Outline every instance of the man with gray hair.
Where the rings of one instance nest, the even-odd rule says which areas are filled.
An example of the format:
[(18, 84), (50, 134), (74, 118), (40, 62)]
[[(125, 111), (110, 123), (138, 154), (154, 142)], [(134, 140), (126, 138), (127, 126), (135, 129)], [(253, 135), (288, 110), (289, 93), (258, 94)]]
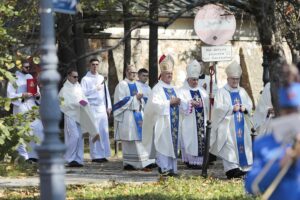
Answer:
[(126, 69), (126, 78), (120, 82), (116, 87), (114, 97), (113, 113), (114, 117), (115, 139), (122, 141), (122, 146), (123, 160), (124, 170), (130, 170), (141, 169), (146, 167), (154, 163), (156, 161), (153, 159), (149, 159), (149, 154), (145, 150), (145, 148), (141, 141), (143, 137), (142, 133), (143, 115), (143, 108), (145, 104), (143, 97), (142, 89), (140, 87), (135, 81), (137, 72), (136, 67), (132, 65), (128, 65)]
[(180, 90), (180, 96), (182, 101), (181, 106), (182, 125), (180, 130), (182, 139), (181, 146), (182, 144), (182, 161), (186, 163), (189, 168), (196, 169), (201, 169), (203, 163), (203, 159), (205, 147), (205, 130), (209, 101), (208, 95), (204, 89), (198, 85), (198, 78), (201, 72), (201, 67), (198, 61), (194, 60), (187, 65), (187, 78), (183, 86)]
[(252, 110), (252, 102), (246, 91), (241, 87), (239, 86), (240, 78), (242, 74), (241, 66), (234, 60), (226, 69), (227, 79), (227, 83), (223, 88), (219, 89), (215, 96), (214, 106), (212, 116), (211, 145), (211, 153), (221, 158), (222, 158), (225, 172), (228, 179), (234, 178), (238, 178), (245, 175), (245, 171), (248, 171), (253, 162), (252, 152), (251, 129), (251, 125), (249, 115)]

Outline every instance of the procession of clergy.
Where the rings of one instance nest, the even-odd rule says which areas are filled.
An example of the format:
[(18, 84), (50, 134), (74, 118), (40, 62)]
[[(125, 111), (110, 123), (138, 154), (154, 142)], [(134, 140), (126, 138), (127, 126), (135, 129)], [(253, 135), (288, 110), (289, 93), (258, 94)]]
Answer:
[[(79, 83), (77, 69), (69, 69), (64, 83), (59, 93), (59, 97), (61, 101), (61, 110), (64, 114), (64, 136), (66, 147), (65, 159), (69, 167), (82, 167), (84, 163), (84, 135), (89, 134), (90, 155), (92, 162), (100, 163), (107, 162), (111, 154), (108, 123), (108, 117), (113, 113), (114, 121), (114, 138), (122, 143), (123, 162), (124, 170), (151, 169), (157, 167), (160, 175), (173, 176), (177, 174), (177, 160), (180, 154), (183, 162), (190, 168), (201, 169), (204, 155), (206, 136), (206, 126), (210, 101), (208, 93), (202, 86), (208, 84), (206, 79), (198, 79), (204, 75), (204, 65), (195, 60), (191, 61), (187, 67), (187, 77), (182, 87), (178, 88), (172, 85), (174, 61), (171, 55), (162, 55), (159, 61), (159, 65), (161, 73), (159, 81), (152, 89), (147, 85), (148, 73), (147, 69), (140, 69), (138, 73), (134, 65), (129, 65), (126, 70), (126, 78), (120, 82), (115, 89), (114, 98), (114, 104), (112, 105), (108, 88), (104, 77), (98, 73), (99, 59), (91, 59), (89, 63), (89, 70)], [(227, 67), (226, 72), (228, 77), (226, 85), (215, 92), (212, 114), (211, 146), (210, 152), (222, 159), (226, 175), (229, 179), (241, 177), (249, 170), (253, 162), (251, 134), (250, 136), (252, 103), (245, 90), (239, 86), (240, 79), (242, 72), (240, 65), (234, 61)], [(21, 71), (16, 72), (18, 88), (8, 86), (8, 97), (22, 97), (23, 100), (13, 101), (14, 113), (26, 112), (34, 105), (36, 96), (26, 93), (26, 79), (32, 78), (28, 71), (28, 64), (24, 62)], [(18, 149), (20, 155), (31, 161), (36, 162), (38, 158), (34, 150), (29, 153), (23, 144)], [(37, 119), (32, 125), (32, 133), (42, 140), (42, 129), (41, 121)], [(36, 145), (35, 141), (28, 144), (33, 150)]]
[[(93, 162), (98, 163), (107, 162), (111, 155), (108, 125), (108, 117), (113, 113), (115, 140), (122, 142), (123, 164), (124, 170), (152, 169), (158, 166), (159, 173), (164, 176), (177, 176), (177, 160), (181, 151), (181, 160), (190, 168), (201, 169), (205, 152), (206, 126), (210, 102), (208, 92), (202, 86), (207, 84), (207, 81), (203, 83), (204, 65), (195, 60), (191, 61), (187, 67), (187, 77), (182, 87), (178, 88), (172, 85), (174, 61), (171, 55), (162, 55), (159, 61), (161, 74), (158, 82), (152, 89), (147, 85), (148, 71), (142, 68), (138, 72), (134, 65), (129, 65), (126, 70), (126, 78), (120, 82), (115, 89), (114, 104), (111, 104), (109, 91), (103, 76), (98, 73), (99, 59), (90, 59), (89, 70), (79, 85), (77, 69), (69, 69), (64, 84), (59, 93), (59, 97), (61, 101), (61, 110), (64, 114), (64, 136), (66, 147), (65, 159), (69, 167), (82, 167), (84, 163), (84, 134), (89, 133), (90, 156)], [(252, 102), (246, 91), (239, 84), (242, 73), (241, 66), (234, 61), (226, 67), (227, 85), (215, 91), (212, 112), (212, 126), (210, 142), (210, 152), (222, 160), (225, 173), (228, 179), (242, 177), (248, 172), (246, 179), (246, 191), (256, 194), (267, 190), (281, 169), (282, 162), (288, 158), (294, 158), (300, 156), (300, 142), (295, 147), (297, 151), (292, 156), (284, 152), (292, 146), (291, 138), (295, 141), (300, 141), (295, 135), (300, 132), (298, 126), (300, 119), (298, 112), (300, 105), (300, 80), (296, 66), (283, 65), (284, 75), (289, 83), (279, 90), (280, 119), (272, 119), (274, 112), (272, 107), (270, 91), (270, 84), (266, 85), (257, 106), (252, 120)], [(33, 95), (26, 91), (26, 80), (33, 78), (29, 73), (29, 63), (24, 61), (21, 70), (16, 72), (16, 88), (9, 82), (7, 90), (7, 97), (17, 99), (13, 101), (13, 114), (23, 113), (29, 110), (39, 102), (39, 92)], [(283, 178), (284, 182), (279, 184), (278, 188), (282, 190), (293, 185), (297, 186), (300, 179), (300, 164), (298, 161), (296, 165)], [(18, 147), (19, 154), (29, 162), (38, 162), (38, 157), (35, 151), (36, 142), (32, 141), (28, 144), (23, 144)], [(43, 141), (43, 128), (41, 120), (37, 119), (31, 123), (32, 134)], [(251, 128), (256, 129), (259, 134), (272, 133), (267, 136), (256, 139), (252, 151)], [(296, 195), (297, 199), (300, 192), (296, 189)], [(32, 147), (29, 152), (25, 145)], [(139, 80), (135, 81), (137, 73)], [(253, 151), (255, 160), (253, 165)], [(289, 117), (294, 112), (295, 116)]]

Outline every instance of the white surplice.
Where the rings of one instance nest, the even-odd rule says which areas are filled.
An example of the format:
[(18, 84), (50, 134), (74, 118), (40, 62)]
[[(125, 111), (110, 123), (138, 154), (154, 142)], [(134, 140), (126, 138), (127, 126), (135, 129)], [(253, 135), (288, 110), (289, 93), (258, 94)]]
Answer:
[(65, 154), (65, 158), (67, 162), (76, 161), (81, 164), (83, 164), (83, 147), (84, 149), (83, 142), (82, 133), (88, 132), (92, 136), (90, 137), (95, 137), (98, 132), (97, 126), (89, 104), (82, 106), (79, 102), (82, 100), (88, 102), (79, 83), (72, 84), (70, 81), (66, 80), (64, 84), (59, 93), (59, 97), (63, 100), (61, 107), (61, 109), (65, 116), (64, 123), (64, 128), (65, 142), (67, 149)]
[(146, 83), (144, 83), (140, 81), (136, 81), (136, 82), (139, 86), (140, 87), (143, 94), (143, 97), (146, 97), (148, 99), (150, 95), (151, 91), (151, 90), (150, 86)]
[[(81, 83), (82, 88), (87, 98), (92, 110), (100, 136), (100, 141), (92, 142), (92, 137), (89, 137), (90, 151), (90, 155), (92, 159), (96, 159), (107, 158), (111, 156), (110, 146), (109, 133), (108, 124), (107, 109), (111, 109), (111, 101), (109, 91), (107, 86), (104, 81), (104, 77), (98, 73), (94, 75), (90, 72), (86, 72), (88, 73), (82, 78)], [(97, 85), (101, 85), (101, 89), (97, 90)]]
[[(35, 98), (34, 97), (23, 99), (21, 99), (23, 93), (27, 92), (27, 79), (33, 79), (32, 75), (28, 74), (25, 74), (17, 70), (16, 75), (16, 82), (17, 88), (16, 88), (10, 83), (8, 83), (7, 92), (7, 97), (10, 98), (19, 98), (19, 99), (12, 102), (13, 106), (13, 114), (24, 113), (30, 110), (34, 106), (38, 106), (35, 102)], [(28, 144), (22, 144), (18, 147), (19, 156), (20, 155), (26, 159), (31, 158), (38, 158), (38, 156), (34, 148), (40, 144), (35, 143), (37, 142), (32, 141)], [(34, 119), (36, 120), (32, 122), (30, 126), (32, 131), (29, 133), (37, 137), (41, 143), (44, 137), (43, 128), (43, 127), (42, 123), (40, 119)], [(31, 150), (29, 152), (26, 148), (26, 145), (30, 146)]]
[[(212, 114), (212, 126), (210, 142), (211, 146), (210, 149), (211, 153), (223, 159), (224, 166), (225, 172), (235, 168), (241, 168), (239, 164), (239, 155), (237, 146), (233, 108), (230, 92), (239, 92), (242, 103), (245, 107), (247, 109), (248, 113), (252, 111), (252, 102), (246, 91), (243, 88), (239, 87), (235, 89), (231, 88), (227, 83), (223, 88), (219, 89), (215, 96), (214, 106)], [(251, 166), (253, 162), (252, 150), (251, 131), (251, 125), (250, 121), (249, 114), (244, 114), (244, 149), (247, 160), (248, 165)], [(242, 170), (246, 170), (250, 167), (246, 167)]]
[(181, 100), (181, 126), (180, 133), (182, 141), (181, 146), (182, 144), (182, 158), (183, 162), (186, 162), (192, 165), (202, 165), (203, 160), (203, 156), (199, 156), (199, 150), (198, 145), (200, 144), (198, 140), (197, 120), (196, 117), (195, 108), (192, 108), (190, 102), (193, 100), (190, 91), (199, 91), (201, 97), (199, 97), (203, 105), (204, 119), (204, 123), (202, 128), (204, 129), (204, 136), (205, 136), (207, 116), (208, 111), (209, 99), (207, 94), (205, 90), (201, 87), (191, 88), (186, 81), (184, 85), (179, 91)]
[(271, 100), (270, 83), (267, 83), (264, 88), (258, 102), (253, 116), (254, 128), (256, 129), (256, 133), (259, 135), (265, 134), (265, 133), (269, 131), (267, 130), (270, 124), (271, 118), (268, 117), (268, 112), (270, 108), (273, 108), (272, 102)]
[[(180, 141), (180, 135), (178, 135), (178, 141), (175, 147), (173, 145), (170, 116), (170, 100), (168, 100), (164, 91), (164, 88), (170, 89), (174, 89), (178, 97), (176, 89), (171, 85), (167, 84), (160, 80), (153, 88), (152, 90), (145, 108), (143, 128), (143, 144), (147, 147), (147, 151), (151, 154), (151, 158), (154, 158), (156, 156), (158, 166), (161, 168), (162, 172), (169, 171), (176, 173), (177, 169), (177, 158), (175, 154), (175, 149), (178, 149)], [(153, 152), (158, 152), (154, 156)], [(180, 131), (180, 122), (178, 128)], [(152, 143), (154, 139), (154, 147)], [(151, 150), (155, 147), (155, 151)]]
[(141, 111), (143, 114), (143, 108), (145, 104), (144, 99), (138, 100), (135, 96), (131, 96), (130, 91), (128, 84), (136, 84), (137, 92), (142, 94), (142, 90), (139, 85), (135, 81), (131, 81), (127, 79), (123, 79), (125, 80), (120, 81), (115, 90), (114, 99), (115, 105), (126, 97), (129, 98), (127, 102), (119, 108), (113, 111), (114, 117), (115, 139), (122, 141), (123, 165), (130, 165), (137, 169), (143, 168), (155, 162), (155, 159), (149, 159), (149, 155), (141, 141), (139, 141), (138, 133), (134, 116), (133, 111)]

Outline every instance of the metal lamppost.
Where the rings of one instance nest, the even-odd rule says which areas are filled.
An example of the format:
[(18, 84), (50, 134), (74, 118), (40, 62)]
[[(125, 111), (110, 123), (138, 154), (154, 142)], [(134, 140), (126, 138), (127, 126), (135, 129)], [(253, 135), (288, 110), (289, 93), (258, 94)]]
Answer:
[(57, 71), (57, 65), (58, 59), (56, 53), (54, 25), (52, 0), (41, 0), (40, 5), (41, 31), (40, 38), (41, 62), (42, 70), (40, 80), (42, 85), (41, 92), (41, 98), (40, 113), (44, 128), (45, 137), (40, 147), (36, 148), (39, 155), (40, 185), (40, 189), (41, 199), (61, 200), (65, 199), (64, 164), (63, 154), (65, 150), (64, 144), (60, 141), (59, 136), (60, 129), (59, 128), (59, 123), (61, 116), (59, 106), (57, 86), (60, 79), (59, 73)]

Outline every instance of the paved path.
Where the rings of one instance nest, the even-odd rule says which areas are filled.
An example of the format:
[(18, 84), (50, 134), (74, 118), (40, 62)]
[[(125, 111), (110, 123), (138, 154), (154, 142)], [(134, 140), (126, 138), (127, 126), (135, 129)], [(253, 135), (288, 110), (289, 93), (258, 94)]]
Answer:
[[(92, 163), (89, 161), (86, 162), (84, 167), (80, 168), (65, 168), (66, 172), (65, 181), (67, 185), (74, 184), (106, 184), (113, 181), (117, 182), (126, 183), (134, 183), (155, 182), (159, 180), (159, 175), (156, 168), (149, 172), (138, 170), (140, 171), (124, 171), (123, 169), (122, 160), (119, 158), (114, 158), (114, 157), (110, 159), (110, 162), (98, 164), (99, 163)], [(35, 186), (39, 186), (39, 178), (40, 177), (36, 176), (29, 177), (13, 178), (0, 177), (0, 188), (14, 187)], [(222, 165), (220, 161), (217, 161), (215, 165), (211, 166), (208, 172), (210, 176), (223, 179), (225, 177)], [(186, 167), (182, 162), (178, 162), (178, 171), (180, 175), (185, 176), (201, 176), (201, 170), (191, 170)]]

